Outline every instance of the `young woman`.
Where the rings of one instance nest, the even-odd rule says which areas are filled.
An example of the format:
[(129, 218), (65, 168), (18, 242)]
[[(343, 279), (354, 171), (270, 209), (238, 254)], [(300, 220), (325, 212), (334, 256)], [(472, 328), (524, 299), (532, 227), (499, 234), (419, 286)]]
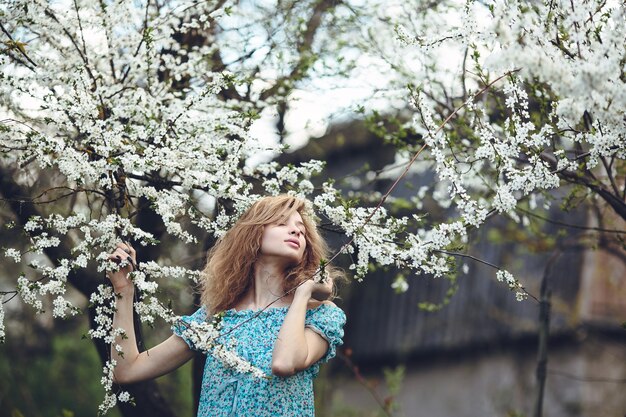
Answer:
[[(342, 341), (345, 313), (330, 301), (323, 301), (331, 295), (335, 278), (340, 276), (329, 264), (324, 269), (329, 278), (323, 283), (315, 283), (312, 278), (327, 255), (327, 248), (306, 208), (305, 200), (285, 195), (264, 198), (252, 205), (210, 251), (207, 264), (203, 272), (202, 305), (192, 316), (183, 316), (183, 323), (173, 326), (174, 335), (151, 350), (139, 353), (134, 336), (132, 316), (133, 284), (127, 279), (132, 266), (125, 267), (109, 276), (116, 292), (120, 294), (114, 319), (114, 328), (123, 328), (128, 338), (117, 338), (116, 343), (122, 346), (123, 356), (112, 349), (112, 358), (116, 360), (115, 381), (124, 384), (157, 377), (178, 368), (193, 356), (194, 343), (182, 334), (186, 324), (205, 321), (222, 312), (220, 333), (225, 335), (224, 345), (236, 351), (238, 355), (266, 373), (271, 378), (262, 378), (235, 370), (209, 355), (205, 365), (198, 416), (314, 416), (312, 380), (318, 375), (319, 364), (332, 358)], [(135, 258), (135, 251), (129, 245), (120, 244), (110, 256), (112, 260)]]

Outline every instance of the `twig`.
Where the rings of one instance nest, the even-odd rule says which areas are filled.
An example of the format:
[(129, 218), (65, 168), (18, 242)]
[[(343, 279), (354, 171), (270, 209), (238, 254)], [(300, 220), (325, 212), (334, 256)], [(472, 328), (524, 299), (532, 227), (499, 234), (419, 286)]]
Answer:
[(597, 382), (609, 383), (626, 384), (626, 379), (618, 379), (599, 377), (594, 377), (580, 376), (569, 373), (565, 371), (556, 370), (552, 369), (548, 369), (548, 373), (551, 374), (560, 376), (579, 381), (584, 382), (598, 383)]
[[(12, 290), (14, 291), (0, 291), (0, 299), (3, 299), (2, 304), (6, 304), (18, 295), (18, 291), (16, 290)], [(6, 295), (10, 295), (10, 296), (7, 300), (3, 300)]]
[(49, 7), (44, 12), (46, 16), (50, 17), (53, 20), (61, 27), (61, 29), (71, 42), (84, 64), (84, 67), (92, 81), (92, 91), (95, 91), (97, 88), (97, 80), (92, 71), (86, 54), (83, 54), (76, 40), (65, 26), (61, 23)]
[(82, 22), (80, 16), (77, 0), (74, 0), (74, 5), (79, 28), (80, 32), (80, 35), (82, 43), (83, 48), (83, 52), (86, 56), (87, 52), (86, 43), (85, 43), (83, 27), (82, 26)]
[[(612, 174), (611, 169), (612, 162), (608, 164), (605, 157), (601, 155), (600, 159), (607, 173), (608, 178), (615, 194), (619, 196), (620, 192), (618, 187)], [(613, 154), (612, 156), (612, 161), (615, 156)]]
[(541, 284), (540, 294), (539, 329), (538, 356), (536, 372), (537, 386), (537, 395), (535, 401), (533, 417), (542, 417), (544, 395), (547, 370), (548, 352), (547, 353), (548, 345), (550, 314), (550, 306), (551, 291), (548, 285), (548, 280), (551, 274), (554, 264), (560, 255), (560, 250), (557, 249), (552, 255), (545, 268)]
[(626, 234), (626, 230), (605, 229), (605, 228), (586, 226), (581, 226), (562, 222), (550, 219), (521, 208), (517, 208), (517, 210), (525, 214), (539, 219), (550, 223), (562, 226), (582, 230), (592, 230), (600, 232), (620, 234)]
[(357, 366), (352, 362), (348, 356), (340, 352), (338, 352), (336, 357), (340, 358), (353, 373), (359, 383), (365, 387), (375, 400), (383, 411), (387, 416), (392, 417), (390, 410), (385, 406), (385, 402), (378, 393), (371, 385), (361, 374)]
[(11, 35), (0, 22), (0, 28), (4, 34), (5, 33), (8, 36), (12, 44), (16, 47), (20, 54), (24, 56), (26, 60), (34, 66), (37, 67), (37, 65), (18, 45), (18, 44), (13, 38)]
[[(501, 270), (503, 269), (494, 264), (488, 262), (479, 258), (470, 255), (457, 252), (442, 250), (433, 250), (434, 252), (438, 252), (450, 255), (452, 256), (456, 256), (468, 258), (496, 269)], [(540, 304), (540, 300), (526, 289), (524, 286), (519, 289)]]
[(502, 269), (496, 265), (489, 262), (473, 256), (471, 255), (451, 251), (443, 250), (433, 250), (433, 252), (438, 252), (453, 256), (465, 257), (484, 264), (498, 270)]

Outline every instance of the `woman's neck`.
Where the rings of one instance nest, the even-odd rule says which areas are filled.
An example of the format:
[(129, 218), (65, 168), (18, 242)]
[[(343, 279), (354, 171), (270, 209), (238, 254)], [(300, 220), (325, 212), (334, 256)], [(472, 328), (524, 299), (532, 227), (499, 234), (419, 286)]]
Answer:
[(274, 261), (262, 258), (256, 261), (253, 267), (254, 276), (252, 284), (247, 292), (237, 304), (237, 310), (248, 309), (256, 310), (264, 308), (273, 302), (272, 307), (289, 306), (294, 295), (290, 294), (280, 299), (279, 298), (284, 295), (283, 284), (285, 277), (285, 265)]

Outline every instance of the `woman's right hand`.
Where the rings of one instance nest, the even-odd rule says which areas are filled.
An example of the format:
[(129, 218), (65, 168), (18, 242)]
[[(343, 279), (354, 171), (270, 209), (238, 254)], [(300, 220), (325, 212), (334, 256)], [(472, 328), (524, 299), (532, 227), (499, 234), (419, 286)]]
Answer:
[(134, 267), (136, 264), (136, 251), (129, 244), (123, 243), (117, 243), (116, 248), (112, 253), (108, 255), (108, 259), (118, 264), (125, 260), (127, 264), (114, 272), (109, 272), (107, 275), (113, 286), (115, 292), (120, 292), (125, 289), (133, 287), (132, 281), (128, 278), (128, 274), (133, 271)]
[(324, 301), (328, 299), (332, 294), (333, 288), (333, 283), (331, 279), (329, 279), (324, 282), (314, 282), (311, 278), (298, 286), (295, 292), (296, 296), (301, 294), (307, 299), (313, 299), (319, 301)]

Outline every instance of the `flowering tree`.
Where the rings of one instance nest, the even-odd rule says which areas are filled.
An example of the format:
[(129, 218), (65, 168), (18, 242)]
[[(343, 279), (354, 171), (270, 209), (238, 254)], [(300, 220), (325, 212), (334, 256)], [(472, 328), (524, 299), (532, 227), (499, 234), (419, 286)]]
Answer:
[[(68, 4), (15, 0), (2, 6), (5, 49), (0, 57), (3, 120), (0, 129), (0, 192), (10, 208), (12, 221), (4, 225), (24, 237), (2, 251), (13, 262), (30, 265), (2, 295), (4, 304), (16, 296), (40, 311), (50, 302), (55, 318), (79, 312), (65, 296), (68, 282), (88, 297), (93, 305), (91, 337), (109, 344), (121, 330), (110, 328), (115, 297), (103, 274), (115, 267), (105, 256), (119, 239), (134, 242), (145, 256), (132, 278), (140, 294), (134, 305), (141, 321), (151, 323), (158, 317), (175, 324), (178, 317), (158, 295), (158, 287), (173, 281), (197, 281), (197, 269), (166, 265), (158, 243), (171, 238), (192, 246), (219, 237), (260, 194), (290, 192), (311, 198), (317, 212), (348, 236), (341, 252), (350, 255), (355, 278), (366, 277), (370, 264), (388, 265), (438, 277), (456, 274), (451, 249), (466, 246), (468, 229), (480, 227), (490, 215), (504, 214), (521, 220), (515, 209), (525, 199), (532, 208), (540, 196), (568, 181), (582, 186), (586, 192), (604, 200), (620, 218), (626, 219), (624, 175), (626, 157), (624, 7), (603, 2), (527, 4), (523, 2), (464, 3), (444, 2), (430, 8), (384, 2), (363, 7), (347, 2), (294, 2), (282, 9), (234, 5), (228, 2), (72, 2)], [(369, 67), (385, 74), (384, 103), (410, 103), (411, 120), (380, 134), (397, 146), (397, 167), (374, 175), (394, 178), (431, 169), (437, 173), (437, 182), (416, 192), (411, 216), (395, 216), (386, 206), (392, 190), (372, 205), (349, 201), (328, 181), (315, 189), (311, 178), (323, 170), (323, 162), (312, 161), (296, 166), (260, 161), (253, 156), (283, 151), (282, 141), (266, 142), (250, 133), (251, 124), (268, 108), (278, 109), (279, 140), (284, 132), (283, 120), (292, 92), (307, 80), (332, 74), (335, 80), (362, 71), (362, 59), (337, 59), (354, 55), (356, 49)], [(420, 203), (428, 190), (441, 206), (455, 208), (453, 217), (426, 224)], [(130, 398), (127, 392), (114, 392), (110, 381), (114, 366), (103, 349), (107, 395), (101, 411)], [(209, 336), (204, 339), (207, 352), (245, 369)], [(503, 269), (496, 273), (522, 300), (527, 296), (522, 284)], [(132, 393), (142, 407), (155, 404), (150, 416), (170, 413), (163, 405), (142, 399), (140, 390)], [(362, 111), (381, 115), (374, 101)], [(409, 284), (400, 276), (394, 285), (403, 290)], [(0, 337), (4, 337), (3, 311), (0, 307)], [(214, 327), (202, 332), (212, 336)]]
[[(566, 208), (589, 197), (596, 209), (596, 244), (626, 260), (623, 253), (623, 222), (626, 218), (625, 146), (626, 130), (624, 85), (626, 81), (624, 36), (625, 8), (618, 3), (587, 1), (579, 3), (551, 1), (543, 3), (510, 2), (464, 3), (457, 25), (442, 21), (451, 15), (435, 9), (404, 11), (393, 29), (408, 53), (416, 50), (421, 54), (413, 60), (398, 61), (396, 54), (386, 57), (385, 62), (399, 74), (414, 74), (410, 95), (416, 111), (413, 120), (395, 132), (383, 132), (402, 149), (398, 154), (399, 161), (406, 161), (419, 145), (402, 139), (408, 130), (416, 137), (424, 138), (429, 153), (412, 167), (417, 173), (429, 168), (436, 170), (440, 181), (421, 190), (422, 196), (429, 190), (442, 207), (455, 206), (464, 225), (480, 226), (492, 214), (501, 213), (526, 226), (541, 199), (548, 206), (554, 195), (549, 191), (567, 184), (574, 184), (565, 204)], [(504, 271), (500, 276), (514, 285), (513, 278)], [(444, 129), (437, 129), (453, 116)]]
[[(282, 102), (292, 83), (307, 74), (312, 41), (329, 4), (319, 1), (294, 30), (288, 9), (282, 22), (274, 23), (272, 10), (239, 10), (250, 19), (241, 29), (226, 21), (231, 8), (225, 2), (117, 3), (74, 2), (70, 5), (17, 1), (2, 6), (6, 50), (1, 57), (3, 110), (2, 137), (2, 194), (14, 217), (5, 227), (24, 232), (25, 239), (2, 252), (13, 261), (32, 266), (18, 277), (14, 290), (3, 291), (3, 305), (17, 295), (40, 312), (51, 297), (54, 317), (63, 317), (79, 312), (65, 297), (68, 280), (93, 303), (91, 337), (109, 343), (120, 330), (111, 329), (111, 315), (115, 297), (103, 276), (105, 271), (115, 267), (104, 260), (113, 243), (122, 239), (145, 247), (141, 269), (133, 278), (141, 295), (135, 306), (142, 321), (151, 323), (157, 315), (175, 321), (174, 314), (155, 297), (159, 281), (196, 280), (198, 271), (155, 263), (159, 253), (148, 248), (169, 236), (191, 244), (208, 235), (219, 236), (257, 196), (253, 192), (254, 183), (274, 194), (287, 185), (296, 192), (311, 193), (310, 175), (322, 168), (319, 162), (281, 169), (274, 164), (250, 166), (245, 162), (252, 155), (281, 149), (280, 144), (265, 144), (248, 134), (249, 126), (263, 108)], [(234, 48), (261, 28), (288, 38), (280, 48), (270, 45), (261, 59), (271, 62), (261, 69), (242, 58), (256, 51)], [(168, 415), (172, 412), (152, 398), (153, 385), (132, 393), (142, 405), (139, 415)], [(107, 360), (103, 384), (110, 393), (113, 362)], [(101, 411), (115, 405), (116, 395), (107, 395)], [(126, 402), (130, 395), (120, 392), (118, 398)], [(108, 349), (101, 346), (100, 353), (106, 359)], [(225, 23), (218, 27), (215, 19), (221, 16)], [(252, 20), (257, 27), (245, 29)]]

